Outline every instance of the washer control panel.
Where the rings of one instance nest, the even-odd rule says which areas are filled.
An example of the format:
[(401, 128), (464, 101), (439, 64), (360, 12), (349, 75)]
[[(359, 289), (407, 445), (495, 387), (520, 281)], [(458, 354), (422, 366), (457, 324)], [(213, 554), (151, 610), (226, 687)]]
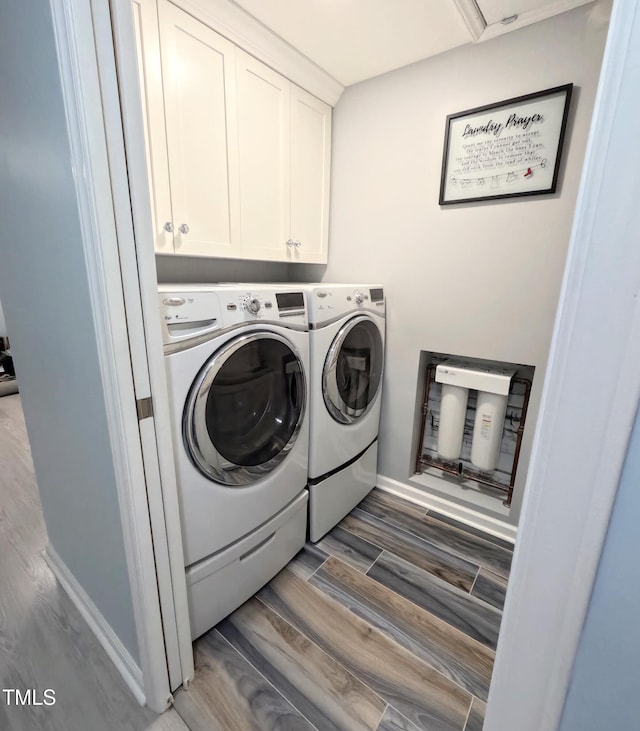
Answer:
[(243, 305), (246, 311), (253, 315), (258, 315), (261, 308), (261, 303), (258, 297), (249, 296), (245, 298)]
[(163, 341), (165, 345), (207, 336), (211, 332), (253, 322), (278, 323), (294, 325), (307, 329), (308, 323), (305, 295), (301, 290), (280, 288), (269, 289), (256, 285), (242, 286), (214, 285), (210, 287), (193, 285), (185, 290), (174, 289), (169, 285), (163, 285), (159, 291), (159, 298), (163, 327)]

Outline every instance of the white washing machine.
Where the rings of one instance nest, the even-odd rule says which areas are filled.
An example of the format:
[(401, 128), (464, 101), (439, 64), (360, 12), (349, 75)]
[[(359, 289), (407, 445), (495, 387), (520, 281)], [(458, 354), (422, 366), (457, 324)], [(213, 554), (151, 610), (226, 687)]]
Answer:
[(310, 329), (311, 374), (310, 388), (309, 507), (309, 533), (311, 541), (316, 542), (362, 500), (375, 485), (377, 473), (377, 458), (385, 336), (385, 303), (383, 287), (376, 285), (318, 284), (302, 285), (306, 290)]
[(164, 349), (172, 416), (172, 429), (179, 494), (192, 634), (194, 639), (222, 619), (273, 577), (303, 547), (306, 538), (307, 494), (309, 333), (305, 298), (301, 288), (270, 288), (266, 285), (160, 285), (159, 299), (162, 312)]

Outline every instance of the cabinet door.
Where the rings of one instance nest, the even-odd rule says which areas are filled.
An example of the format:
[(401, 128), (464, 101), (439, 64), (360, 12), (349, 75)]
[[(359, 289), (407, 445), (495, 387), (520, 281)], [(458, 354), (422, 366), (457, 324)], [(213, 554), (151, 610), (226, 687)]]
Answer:
[(155, 249), (157, 253), (174, 253), (173, 234), (164, 229), (164, 224), (172, 219), (163, 94), (158, 27), (157, 4), (152, 0), (133, 0), (133, 14), (137, 48), (137, 55), (146, 149), (146, 154)]
[(269, 260), (286, 260), (290, 218), (289, 159), (289, 96), (290, 82), (238, 48), (236, 52), (237, 76), (238, 134), (240, 181), (240, 199), (243, 258)]
[(234, 257), (240, 254), (238, 187), (236, 102), (234, 96), (235, 68), (235, 46), (225, 39), (166, 0), (159, 1), (160, 38), (169, 170), (173, 216), (175, 253)]
[(290, 249), (289, 260), (316, 263), (326, 263), (328, 252), (328, 231), (331, 119), (331, 107), (291, 83), (291, 167), (291, 237), (297, 244)]

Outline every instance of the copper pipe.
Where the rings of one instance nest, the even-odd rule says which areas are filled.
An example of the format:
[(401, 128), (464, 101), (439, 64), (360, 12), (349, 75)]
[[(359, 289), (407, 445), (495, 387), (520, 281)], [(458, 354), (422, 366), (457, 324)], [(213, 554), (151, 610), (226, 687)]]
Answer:
[(432, 467), (456, 476), (462, 479), (472, 479), (476, 482), (481, 483), (504, 492), (508, 492), (510, 488), (503, 484), (489, 479), (485, 477), (481, 473), (465, 468), (460, 471), (457, 467), (451, 466), (445, 463), (427, 457), (421, 459), (421, 466)]
[(510, 482), (507, 497), (503, 504), (507, 507), (510, 507), (515, 483), (515, 478), (520, 455), (525, 422), (527, 413), (531, 389), (533, 383), (527, 379), (514, 379), (514, 382), (525, 384), (525, 391), (519, 425), (517, 433), (517, 437)]
[(431, 385), (437, 364), (432, 364), (428, 366), (427, 371), (422, 406), (422, 417), (417, 456), (415, 468), (415, 474), (421, 473), (422, 452), (424, 439), (424, 435), (426, 428), (426, 421), (428, 413), (428, 398)]

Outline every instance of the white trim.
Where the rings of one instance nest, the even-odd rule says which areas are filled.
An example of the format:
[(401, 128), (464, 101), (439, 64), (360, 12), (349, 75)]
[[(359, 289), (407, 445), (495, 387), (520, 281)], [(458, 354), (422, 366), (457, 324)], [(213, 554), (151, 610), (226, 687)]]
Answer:
[(401, 497), (426, 509), (432, 509), (465, 524), (478, 529), (488, 534), (498, 537), (511, 543), (515, 543), (517, 528), (504, 522), (473, 510), (409, 484), (378, 474), (376, 485), (381, 490)]
[(145, 705), (145, 695), (142, 685), (143, 679), (141, 670), (102, 614), (52, 546), (49, 544), (43, 552), (43, 558), (53, 573), (56, 579), (86, 622), (140, 705)]
[(343, 85), (244, 10), (229, 0), (176, 0), (175, 4), (226, 38), (288, 79), (331, 106), (335, 106), (344, 89)]
[(69, 138), (72, 167), (75, 173), (78, 206), (95, 329), (104, 336), (97, 339), (97, 344), (118, 495), (146, 704), (156, 712), (163, 712), (171, 702), (146, 489), (140, 489), (145, 483), (128, 339), (108, 162), (94, 37), (92, 32), (93, 22), (89, 5), (81, 0), (50, 0)]
[(473, 41), (477, 43), (480, 39), (487, 26), (475, 0), (454, 0), (455, 3), (472, 37)]
[[(115, 6), (113, 20), (105, 3), (93, 0), (94, 26), (102, 91), (102, 100), (111, 176), (114, 183), (112, 187), (124, 294), (136, 398), (140, 399), (153, 395), (155, 418), (142, 420), (139, 425), (143, 457), (165, 642), (171, 690), (175, 689), (193, 676), (193, 657), (189, 625), (186, 586), (174, 468), (170, 442), (164, 446), (168, 456), (159, 456), (158, 424), (165, 423), (162, 410), (167, 390), (157, 390), (155, 371), (164, 372), (159, 322), (145, 323), (141, 291), (145, 282), (152, 281), (152, 312), (157, 313), (155, 260), (152, 249), (149, 258), (137, 253), (132, 216), (132, 206), (127, 178), (133, 179), (137, 162), (135, 154), (125, 155), (123, 124), (117, 77), (112, 28), (120, 25)], [(148, 358), (149, 342), (154, 340), (153, 334), (158, 341), (152, 357)], [(144, 144), (139, 144), (135, 150), (145, 165)], [(131, 5), (127, 3), (123, 19), (131, 22)], [(132, 37), (127, 47), (135, 55), (135, 43)], [(173, 500), (167, 495), (171, 490), (175, 496)], [(134, 68), (132, 79), (137, 79)], [(178, 539), (169, 539), (169, 533)], [(148, 274), (143, 276), (142, 267)]]
[(178, 491), (171, 433), (164, 425), (171, 423), (161, 331), (161, 317), (157, 297), (157, 276), (153, 240), (153, 230), (149, 183), (145, 152), (145, 138), (138, 75), (132, 7), (128, 0), (115, 0), (112, 5), (113, 42), (115, 47), (129, 188), (134, 229), (138, 275), (147, 353), (150, 385), (154, 408), (154, 427), (161, 482), (161, 496), (165, 522), (167, 547), (172, 578), (174, 607), (177, 629), (183, 683), (186, 688), (195, 675), (184, 562)]
[[(636, 171), (640, 163), (640, 148), (628, 144), (627, 132), (635, 123), (636, 105), (632, 80), (639, 57), (638, 32), (630, 39), (639, 0), (615, 2), (576, 211), (569, 252), (527, 480), (522, 514), (487, 708), (484, 731), (552, 731), (558, 728), (576, 652), (640, 396), (640, 303), (637, 296), (640, 253), (637, 243), (640, 214), (637, 207), (640, 184)], [(621, 95), (622, 81), (628, 71), (625, 93)]]
[(505, 24), (500, 21), (487, 25), (483, 16), (475, 0), (454, 0), (475, 42), (482, 42), (539, 22), (589, 3), (594, 0), (556, 0), (556, 2), (548, 2), (533, 10), (519, 14), (517, 18), (512, 22)]

